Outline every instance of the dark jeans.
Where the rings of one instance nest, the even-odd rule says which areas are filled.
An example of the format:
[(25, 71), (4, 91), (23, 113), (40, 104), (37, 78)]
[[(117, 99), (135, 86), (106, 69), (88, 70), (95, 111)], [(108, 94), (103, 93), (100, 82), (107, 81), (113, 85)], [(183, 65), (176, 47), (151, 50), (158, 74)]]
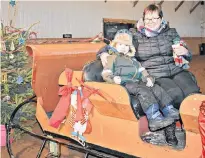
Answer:
[(175, 108), (179, 109), (180, 105), (184, 98), (185, 98), (189, 95), (195, 93), (200, 93), (200, 89), (197, 84), (196, 80), (193, 74), (187, 71), (184, 71), (177, 74), (172, 77), (168, 78), (162, 78), (156, 79), (156, 83), (164, 89), (169, 95), (172, 99), (173, 99)]
[(139, 100), (142, 108), (145, 113), (148, 108), (148, 107), (154, 104), (159, 104), (161, 108), (166, 105), (171, 103), (172, 102), (172, 98), (167, 94), (165, 90), (158, 85), (156, 84), (152, 87), (150, 88), (145, 85), (146, 84), (142, 82), (132, 83), (134, 82), (129, 82), (125, 84), (125, 87), (130, 95), (132, 95), (136, 96)]

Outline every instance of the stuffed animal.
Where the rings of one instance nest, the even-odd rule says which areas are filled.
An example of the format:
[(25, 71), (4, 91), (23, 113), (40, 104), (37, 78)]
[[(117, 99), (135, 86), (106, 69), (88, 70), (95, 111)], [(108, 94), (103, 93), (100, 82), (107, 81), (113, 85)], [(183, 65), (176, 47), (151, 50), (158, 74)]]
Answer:
[[(175, 63), (175, 65), (183, 68), (184, 69), (189, 69), (190, 65), (189, 67), (189, 62), (182, 56), (178, 56), (173, 50), (173, 56)], [(188, 49), (186, 43), (182, 40), (178, 39), (180, 38), (175, 38), (173, 41), (174, 45), (179, 45), (184, 47)]]

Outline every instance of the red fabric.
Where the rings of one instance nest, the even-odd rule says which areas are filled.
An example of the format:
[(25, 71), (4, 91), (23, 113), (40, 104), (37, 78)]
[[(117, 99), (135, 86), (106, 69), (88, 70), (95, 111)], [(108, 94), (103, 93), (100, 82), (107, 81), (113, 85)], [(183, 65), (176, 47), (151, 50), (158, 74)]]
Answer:
[[(73, 72), (71, 69), (67, 68), (66, 67), (65, 72), (68, 84), (62, 87), (60, 87), (58, 94), (62, 96), (61, 97), (53, 113), (51, 119), (50, 117), (49, 123), (52, 127), (57, 128), (58, 128), (61, 123), (67, 115), (70, 107), (71, 99), (71, 95), (74, 90), (77, 90), (77, 108), (75, 121), (81, 121), (83, 118), (83, 104), (89, 114), (90, 113), (93, 106), (89, 99), (88, 98), (93, 94), (97, 94), (104, 98), (105, 100), (109, 100), (106, 98), (109, 96), (103, 96), (106, 95), (102, 93), (97, 89), (95, 89), (86, 85), (81, 81), (76, 78), (76, 79), (80, 84), (82, 89), (83, 97), (80, 95), (80, 91), (77, 86), (72, 86), (71, 80), (72, 81)], [(113, 101), (112, 97), (111, 100)]]
[(180, 57), (175, 57), (174, 59), (175, 63), (177, 63), (181, 65), (182, 64), (183, 64), (182, 58)]
[(62, 96), (61, 97), (53, 113), (51, 119), (50, 117), (49, 123), (52, 127), (56, 128), (60, 127), (59, 126), (66, 116), (70, 106), (71, 96), (72, 91), (76, 88), (72, 87), (72, 83), (71, 83), (73, 72), (71, 69), (66, 68), (65, 72), (68, 84), (62, 87), (60, 87), (58, 94)]
[(96, 94), (100, 96), (106, 100), (106, 101), (111, 102), (115, 102), (115, 100), (111, 97), (105, 93), (103, 93), (98, 89), (93, 88), (87, 85), (83, 82), (77, 79), (76, 79), (84, 89), (85, 91), (84, 90), (84, 95), (83, 99), (89, 98), (92, 94)]
[(201, 107), (200, 106), (200, 111), (198, 119), (199, 125), (199, 130), (201, 135), (202, 147), (202, 157), (200, 158), (205, 158), (205, 101), (203, 101)]
[(90, 121), (88, 119), (86, 129), (87, 130), (83, 133), (86, 134), (90, 134), (92, 131), (92, 127)]
[(82, 106), (85, 107), (86, 110), (89, 114), (91, 112), (93, 105), (88, 98), (84, 99), (82, 102)]

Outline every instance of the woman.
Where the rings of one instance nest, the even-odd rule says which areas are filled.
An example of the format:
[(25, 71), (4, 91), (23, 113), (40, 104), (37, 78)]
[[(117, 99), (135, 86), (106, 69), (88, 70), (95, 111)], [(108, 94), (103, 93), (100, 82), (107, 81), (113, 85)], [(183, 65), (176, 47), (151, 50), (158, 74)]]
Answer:
[[(190, 61), (192, 56), (191, 52), (185, 47), (181, 45), (176, 45), (178, 46), (173, 45), (173, 41), (177, 38), (180, 38), (178, 34), (174, 28), (169, 28), (166, 22), (163, 18), (163, 14), (159, 5), (151, 4), (144, 10), (143, 14), (143, 18), (138, 21), (137, 26), (137, 30), (132, 30), (133, 36), (133, 43), (136, 49), (136, 53), (135, 56), (137, 59), (148, 72), (152, 76), (156, 78), (156, 83), (166, 90), (167, 92), (172, 98), (175, 102), (175, 107), (179, 109), (179, 107), (184, 98), (193, 93), (199, 93), (200, 89), (197, 85), (195, 78), (189, 71), (183, 69), (182, 67), (176, 66), (173, 57), (173, 47), (175, 53), (180, 56), (183, 56), (186, 60)], [(107, 62), (107, 58), (109, 55), (103, 47), (98, 53), (97, 57), (100, 58), (104, 66)]]

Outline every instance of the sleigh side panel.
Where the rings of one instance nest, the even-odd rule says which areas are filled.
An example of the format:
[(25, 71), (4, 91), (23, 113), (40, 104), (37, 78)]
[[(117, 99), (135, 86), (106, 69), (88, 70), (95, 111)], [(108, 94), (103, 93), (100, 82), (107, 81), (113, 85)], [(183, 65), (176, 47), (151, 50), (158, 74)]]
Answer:
[(59, 76), (64, 69), (68, 67), (74, 70), (81, 70), (86, 63), (95, 59), (96, 57), (96, 53), (99, 49), (105, 45), (104, 43), (98, 43), (94, 44), (90, 43), (68, 43), (66, 44), (55, 44), (33, 45), (27, 45), (26, 49), (29, 54), (33, 56), (33, 64), (32, 85), (33, 89), (38, 97), (42, 97), (44, 104), (44, 109), (48, 112), (53, 111), (59, 100), (58, 91), (59, 88), (58, 83)]
[(187, 131), (190, 131), (195, 133), (199, 133), (198, 120), (199, 112), (199, 108), (203, 100), (204, 102), (205, 100), (205, 95), (201, 94), (194, 94), (196, 95), (191, 95), (186, 98), (182, 103), (180, 107), (180, 112), (184, 127)]

